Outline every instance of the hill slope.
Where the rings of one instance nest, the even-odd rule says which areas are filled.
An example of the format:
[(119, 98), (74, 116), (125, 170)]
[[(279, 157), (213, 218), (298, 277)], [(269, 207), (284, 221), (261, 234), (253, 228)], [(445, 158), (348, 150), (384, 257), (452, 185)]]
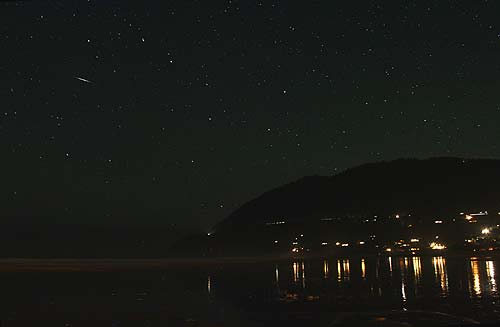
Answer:
[(449, 215), (463, 211), (500, 210), (500, 160), (484, 159), (434, 158), (425, 160), (411, 159), (401, 159), (393, 161), (367, 164), (347, 170), (331, 177), (307, 177), (267, 192), (243, 205), (215, 227), (217, 233), (233, 232), (237, 229), (248, 229), (278, 221), (291, 222), (305, 222), (334, 216), (354, 217), (370, 215), (391, 215), (401, 212), (432, 218), (438, 215)]

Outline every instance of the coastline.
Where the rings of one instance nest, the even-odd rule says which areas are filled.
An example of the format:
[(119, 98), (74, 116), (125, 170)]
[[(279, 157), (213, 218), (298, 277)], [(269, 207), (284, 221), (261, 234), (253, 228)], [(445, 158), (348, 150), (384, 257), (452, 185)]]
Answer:
[(243, 264), (296, 261), (297, 260), (323, 260), (345, 258), (384, 258), (391, 257), (395, 258), (404, 257), (434, 257), (441, 256), (447, 258), (455, 259), (464, 258), (481, 260), (496, 259), (500, 258), (500, 253), (470, 252), (444, 252), (440, 253), (427, 253), (419, 255), (408, 255), (395, 253), (390, 255), (386, 254), (362, 254), (358, 253), (339, 255), (297, 255), (293, 256), (289, 255), (284, 256), (273, 255), (267, 256), (213, 257), (203, 257), (181, 258), (168, 257), (162, 258), (4, 258), (0, 259), (0, 272), (87, 272), (137, 270), (160, 270), (164, 269), (189, 266), (191, 267), (233, 264)]

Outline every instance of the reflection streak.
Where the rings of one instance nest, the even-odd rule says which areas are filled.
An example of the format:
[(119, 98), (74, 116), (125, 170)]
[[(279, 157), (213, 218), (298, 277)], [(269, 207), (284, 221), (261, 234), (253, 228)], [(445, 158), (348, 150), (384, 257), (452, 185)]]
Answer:
[(413, 257), (412, 260), (413, 269), (415, 278), (416, 280), (420, 280), (421, 276), (421, 262), (420, 257)]
[(437, 283), (439, 284), (442, 296), (443, 295), (447, 295), (448, 293), (448, 279), (446, 267), (446, 259), (440, 256), (438, 257), (433, 257), (432, 262), (433, 262), (434, 272), (435, 278)]
[(361, 276), (364, 280), (366, 277), (366, 272), (365, 259), (361, 259)]
[(470, 261), (472, 274), (473, 284), (473, 288), (472, 288), (474, 295), (479, 296), (481, 296), (481, 288), (480, 279), (479, 264), (477, 260), (472, 260)]
[(294, 262), (293, 265), (293, 280), (296, 284), (299, 280), (299, 266), (297, 262)]
[(420, 257), (412, 257), (412, 263), (413, 271), (415, 286), (415, 295), (418, 293), (420, 285), (422, 272), (421, 264), (421, 260)]
[(350, 278), (350, 266), (349, 259), (346, 259), (342, 261), (343, 277), (344, 280), (349, 280)]
[(413, 272), (414, 277), (415, 275), (415, 281), (418, 283), (420, 280), (421, 275), (422, 277), (422, 264), (420, 261), (420, 257), (414, 257), (412, 258)]
[(304, 262), (302, 262), (301, 267), (301, 274), (302, 282), (302, 286), (304, 289), (306, 285), (305, 284), (305, 266)]
[(496, 295), (497, 293), (497, 286), (495, 278), (495, 269), (493, 261), (489, 260), (490, 261), (486, 261), (486, 271), (491, 293)]
[(399, 262), (401, 274), (401, 294), (403, 305), (405, 305), (407, 300), (406, 288), (407, 286), (406, 276), (408, 263), (408, 258), (400, 258)]

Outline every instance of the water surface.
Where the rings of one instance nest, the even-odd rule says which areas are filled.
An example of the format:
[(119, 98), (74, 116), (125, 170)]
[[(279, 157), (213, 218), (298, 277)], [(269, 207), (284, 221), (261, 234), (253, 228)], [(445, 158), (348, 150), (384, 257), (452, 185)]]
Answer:
[(239, 326), (294, 326), (305, 325), (328, 326), (346, 312), (387, 312), (395, 310), (438, 312), (470, 318), (480, 322), (500, 322), (498, 290), (500, 267), (499, 259), (453, 258), (438, 257), (362, 257), (234, 263), (208, 262), (186, 264), (159, 261), (91, 261), (83, 265), (77, 261), (0, 261), (0, 310), (2, 326)]

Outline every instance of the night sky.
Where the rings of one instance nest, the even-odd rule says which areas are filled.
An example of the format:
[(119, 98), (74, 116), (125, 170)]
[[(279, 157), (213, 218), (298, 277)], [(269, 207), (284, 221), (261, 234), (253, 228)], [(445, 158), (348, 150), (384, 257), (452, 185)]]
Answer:
[(265, 191), (307, 175), (331, 175), (359, 164), (402, 157), (454, 156), (475, 157), (500, 157), (500, 30), (498, 1), (151, 1), (13, 1), (0, 3), (0, 219), (51, 222), (177, 224), (206, 230), (243, 203)]

